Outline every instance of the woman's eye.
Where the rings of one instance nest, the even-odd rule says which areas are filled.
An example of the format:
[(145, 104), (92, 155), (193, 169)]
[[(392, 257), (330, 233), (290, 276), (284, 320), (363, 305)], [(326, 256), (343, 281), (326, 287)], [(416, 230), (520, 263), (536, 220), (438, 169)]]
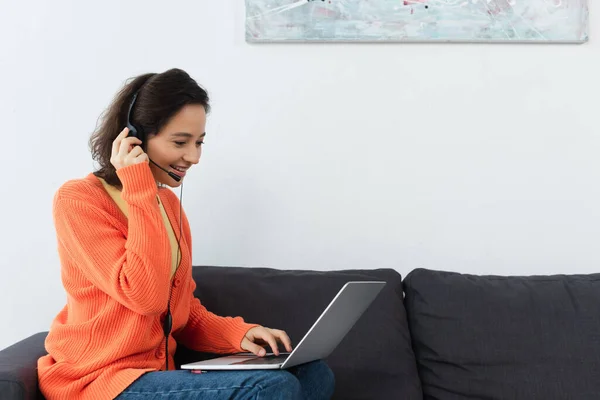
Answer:
[[(186, 142), (177, 141), (173, 142), (179, 147), (185, 146), (186, 144)], [(199, 147), (204, 144), (204, 141), (198, 141), (200, 142), (196, 142), (196, 146)]]

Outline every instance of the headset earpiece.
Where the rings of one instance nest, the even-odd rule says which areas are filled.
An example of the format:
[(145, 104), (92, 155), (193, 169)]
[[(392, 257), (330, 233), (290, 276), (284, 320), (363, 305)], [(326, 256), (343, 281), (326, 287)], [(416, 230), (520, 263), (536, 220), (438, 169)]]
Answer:
[(128, 111), (127, 116), (127, 120), (126, 125), (129, 130), (128, 136), (136, 137), (142, 141), (142, 145), (145, 144), (145, 139), (143, 133), (142, 127), (137, 127), (131, 122), (131, 118), (133, 107), (136, 101), (138, 95), (137, 91), (133, 96)]

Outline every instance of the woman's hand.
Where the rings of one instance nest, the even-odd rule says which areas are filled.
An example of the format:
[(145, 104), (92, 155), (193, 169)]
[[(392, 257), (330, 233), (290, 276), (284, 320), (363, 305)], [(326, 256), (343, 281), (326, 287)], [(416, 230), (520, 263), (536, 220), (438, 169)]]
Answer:
[(267, 328), (261, 326), (257, 326), (249, 330), (242, 341), (241, 348), (251, 352), (258, 356), (262, 357), (266, 354), (266, 350), (261, 346), (268, 344), (275, 355), (279, 355), (278, 342), (283, 344), (288, 353), (292, 351), (291, 341), (285, 331)]
[(130, 129), (126, 128), (113, 140), (112, 151), (110, 161), (116, 170), (131, 165), (137, 164), (143, 162), (148, 162), (148, 156), (139, 145), (142, 143), (141, 140), (135, 137), (127, 137)]

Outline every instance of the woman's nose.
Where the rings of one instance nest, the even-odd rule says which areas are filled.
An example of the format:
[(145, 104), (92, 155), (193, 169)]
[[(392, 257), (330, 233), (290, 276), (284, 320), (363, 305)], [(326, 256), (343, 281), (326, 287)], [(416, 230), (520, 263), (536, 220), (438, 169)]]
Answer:
[(201, 153), (201, 148), (194, 148), (194, 149), (187, 152), (184, 156), (184, 160), (192, 164), (197, 164), (199, 161)]

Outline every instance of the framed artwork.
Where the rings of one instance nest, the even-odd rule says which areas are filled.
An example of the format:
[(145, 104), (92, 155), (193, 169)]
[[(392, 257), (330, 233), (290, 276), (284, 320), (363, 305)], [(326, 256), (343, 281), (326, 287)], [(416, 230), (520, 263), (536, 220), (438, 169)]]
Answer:
[(252, 42), (472, 42), (579, 43), (588, 41), (588, 0), (246, 0), (246, 41)]

